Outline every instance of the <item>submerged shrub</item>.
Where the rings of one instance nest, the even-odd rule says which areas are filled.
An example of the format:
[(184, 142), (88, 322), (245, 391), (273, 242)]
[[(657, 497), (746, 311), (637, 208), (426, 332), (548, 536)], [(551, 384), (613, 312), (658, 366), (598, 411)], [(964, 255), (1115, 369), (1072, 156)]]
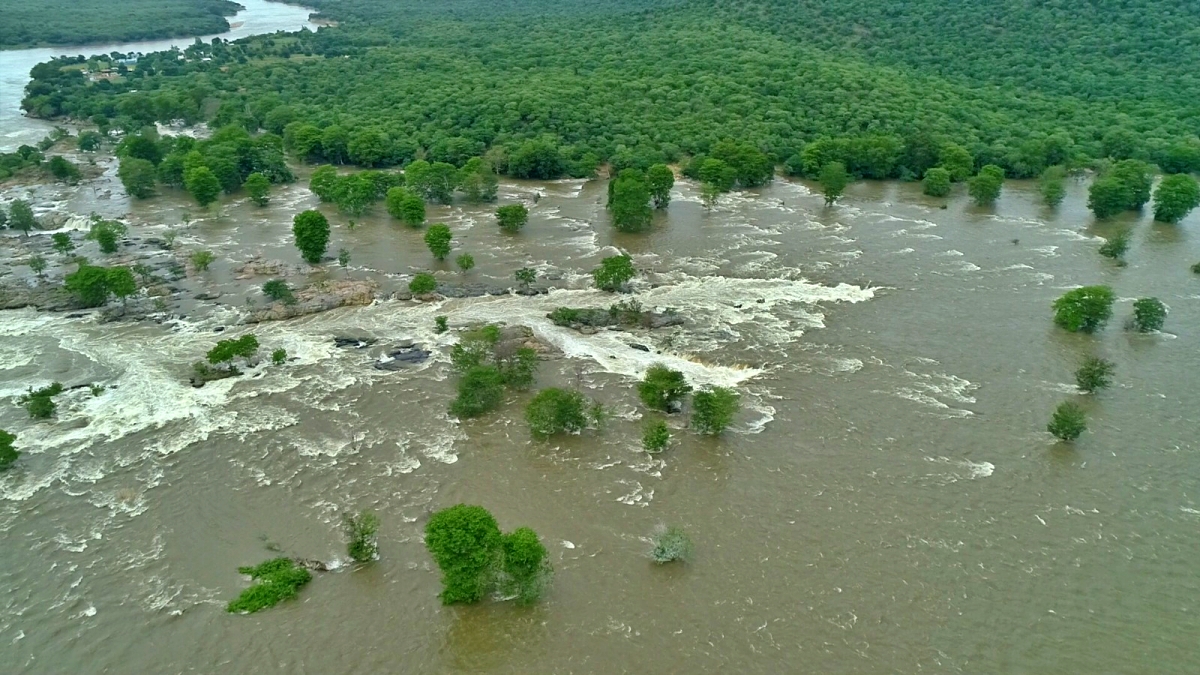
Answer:
[(47, 419), (53, 416), (58, 405), (52, 399), (64, 391), (63, 385), (57, 381), (49, 385), (36, 390), (31, 388), (18, 399), (18, 404), (26, 408), (29, 415), (32, 419)]
[(502, 550), (503, 554), (501, 591), (508, 596), (514, 596), (519, 604), (531, 604), (540, 598), (548, 584), (552, 571), (548, 558), (548, 552), (534, 531), (527, 527), (523, 527), (502, 536)]
[(1140, 332), (1151, 332), (1160, 330), (1164, 323), (1167, 312), (1166, 306), (1158, 298), (1142, 298), (1134, 302), (1134, 313), (1132, 319), (1132, 327)]
[(587, 424), (588, 420), (585, 411), (587, 402), (584, 396), (576, 391), (553, 388), (549, 388), (538, 393), (527, 406), (525, 414), (531, 433), (535, 438), (544, 439), (558, 433), (573, 433), (581, 431)]
[(273, 365), (281, 365), (285, 363), (287, 359), (287, 351), (283, 348), (277, 348), (272, 353), (271, 357)]
[(710, 435), (719, 435), (731, 424), (734, 416), (740, 408), (740, 396), (732, 389), (720, 387), (697, 391), (693, 398), (692, 426), (700, 433)]
[(1130, 236), (1128, 230), (1121, 230), (1106, 240), (1104, 244), (1099, 248), (1099, 252), (1102, 256), (1116, 260), (1120, 260), (1128, 250)]
[(377, 557), (378, 548), (377, 537), (379, 522), (378, 517), (370, 511), (364, 511), (357, 514), (343, 514), (343, 528), (348, 541), (347, 550), (350, 557), (355, 561), (361, 563), (369, 562)]
[(653, 561), (659, 564), (663, 564), (675, 561), (686, 561), (691, 557), (692, 549), (692, 542), (685, 532), (681, 528), (674, 526), (659, 526), (652, 535), (653, 548), (651, 549), (650, 556)]
[(4, 471), (11, 467), (16, 461), (21, 453), (13, 448), (13, 444), (17, 437), (13, 434), (5, 430), (0, 429), (0, 471)]
[(693, 390), (687, 382), (682, 372), (673, 370), (662, 364), (654, 364), (647, 371), (642, 381), (638, 385), (639, 397), (646, 406), (652, 409), (667, 412), (673, 412), (678, 410), (684, 397)]
[(503, 377), (499, 369), (493, 366), (481, 366), (468, 368), (458, 383), (458, 397), (450, 404), (450, 412), (460, 418), (470, 418), (477, 417), (499, 406), (503, 399)]
[(432, 274), (426, 273), (419, 273), (409, 282), (409, 289), (412, 294), (417, 295), (422, 295), (434, 292), (437, 287), (437, 283), (436, 279)]
[(300, 589), (312, 579), (310, 571), (296, 566), (294, 561), (285, 557), (279, 557), (252, 567), (238, 567), (239, 573), (248, 574), (255, 583), (244, 591), (234, 600), (227, 604), (227, 613), (253, 613), (273, 606), (283, 601), (296, 597)]
[(1055, 314), (1054, 320), (1057, 325), (1071, 332), (1092, 333), (1102, 327), (1111, 316), (1115, 295), (1109, 286), (1088, 286), (1069, 291), (1055, 301), (1053, 307)]
[(1109, 386), (1115, 366), (1112, 362), (1096, 357), (1089, 357), (1075, 373), (1077, 386), (1084, 392), (1091, 393)]
[(502, 538), (496, 519), (483, 507), (461, 504), (438, 511), (430, 518), (425, 529), (425, 544), (442, 573), (443, 589), (440, 596), (444, 604), (471, 603), (481, 600), (492, 585), (497, 561), (501, 554)]
[(656, 420), (645, 425), (642, 438), (642, 445), (644, 450), (649, 453), (654, 454), (658, 453), (664, 450), (669, 444), (671, 436), (670, 431), (666, 423), (661, 420)]
[(1064, 402), (1057, 407), (1046, 429), (1062, 441), (1072, 441), (1079, 437), (1086, 429), (1086, 414), (1077, 404), (1070, 402)]

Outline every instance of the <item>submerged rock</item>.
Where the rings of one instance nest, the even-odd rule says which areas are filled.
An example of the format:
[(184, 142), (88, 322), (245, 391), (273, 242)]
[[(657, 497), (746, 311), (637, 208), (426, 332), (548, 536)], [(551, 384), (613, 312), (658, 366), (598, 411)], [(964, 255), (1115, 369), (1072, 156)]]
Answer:
[(391, 351), (386, 354), (386, 360), (381, 360), (374, 363), (373, 367), (378, 370), (387, 371), (396, 371), (401, 370), (406, 366), (422, 363), (428, 359), (431, 354), (429, 351), (416, 347), (409, 346)]
[(373, 345), (377, 342), (377, 338), (365, 337), (358, 337), (338, 336), (334, 338), (335, 347), (344, 348), (350, 348), (361, 349)]

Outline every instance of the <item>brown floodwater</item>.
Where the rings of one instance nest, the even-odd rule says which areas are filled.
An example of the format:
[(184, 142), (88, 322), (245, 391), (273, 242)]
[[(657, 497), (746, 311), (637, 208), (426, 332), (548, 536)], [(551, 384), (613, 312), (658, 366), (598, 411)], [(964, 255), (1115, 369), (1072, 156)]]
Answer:
[[(350, 269), (327, 265), (326, 277), (376, 278), (384, 288), (401, 288), (416, 271), (431, 269), (446, 283), (506, 283), (518, 266), (536, 267), (560, 288), (547, 296), (453, 299), (426, 304), (389, 300), (246, 329), (235, 322), (264, 303), (256, 280), (235, 280), (233, 265), (254, 255), (301, 264), (289, 237), (291, 215), (317, 203), (302, 183), (278, 190), (265, 210), (236, 198), (205, 214), (174, 193), (130, 205), (114, 191), (110, 176), (60, 199), (77, 212), (130, 213), (140, 236), (179, 226), (181, 248), (209, 248), (219, 256), (205, 280), (223, 292), (215, 309), (171, 306), (188, 316), (156, 324), (113, 324), (24, 310), (0, 313), (0, 386), (6, 399), (52, 380), (113, 386), (95, 398), (85, 388), (61, 395), (57, 421), (33, 424), (15, 404), (0, 405), (0, 426), (20, 435), (21, 462), (0, 478), (0, 658), (10, 672), (801, 673), (1195, 673), (1200, 667), (1200, 348), (1200, 213), (1173, 227), (1130, 215), (1098, 227), (1085, 209), (1086, 183), (1075, 181), (1056, 212), (1039, 206), (1034, 185), (1011, 181), (994, 210), (971, 207), (960, 193), (942, 210), (914, 184), (860, 183), (833, 209), (802, 184), (785, 181), (702, 208), (694, 185), (682, 183), (648, 235), (616, 235), (601, 206), (605, 182), (502, 183), (501, 204), (523, 199), (533, 208), (529, 226), (515, 236), (498, 232), (490, 206), (431, 207), (430, 220), (452, 226), (456, 251), (472, 252), (478, 267), (466, 275), (433, 262), (418, 233), (390, 221), (379, 204), (351, 230), (334, 210), (331, 251), (350, 250)], [(541, 363), (536, 386), (576, 386), (615, 413), (602, 429), (548, 442), (531, 441), (520, 411), (531, 394), (512, 394), (497, 413), (461, 424), (445, 412), (455, 390), (447, 353), (457, 334), (432, 331), (437, 314), (456, 328), (484, 321), (526, 324), (566, 356)], [(468, 607), (441, 607), (438, 574), (422, 544), (422, 527), (430, 511), (464, 501), (488, 507), (504, 529), (533, 526), (549, 550), (556, 573), (545, 599), (528, 609), (491, 601)], [(695, 436), (677, 418), (671, 449), (653, 458), (640, 451), (641, 409), (632, 385), (657, 360), (682, 369), (693, 383), (735, 386), (746, 404), (732, 428), (717, 440)], [(558, 305), (606, 306), (613, 298), (588, 288), (586, 275), (610, 247), (627, 249), (643, 272), (634, 296), (647, 307), (675, 307), (688, 321), (679, 328), (583, 335), (549, 324), (544, 314)], [(236, 568), (272, 557), (274, 549), (342, 564), (314, 579), (294, 601), (251, 616), (228, 616), (223, 606), (247, 584)], [(249, 330), (269, 349), (284, 347), (296, 360), (192, 390), (189, 369), (217, 339)], [(1072, 286), (1111, 283), (1120, 299), (1108, 328), (1093, 336), (1068, 335), (1052, 325), (1050, 302)], [(380, 560), (358, 570), (347, 564), (338, 515), (366, 507), (381, 515)], [(660, 567), (647, 560), (648, 536), (660, 523), (683, 526), (696, 544), (691, 562)], [(1044, 429), (1052, 408), (1063, 400), (1079, 400), (1089, 413), (1089, 430), (1075, 444), (1057, 444)], [(394, 374), (371, 368), (380, 348), (403, 339), (433, 348), (433, 360)], [(1163, 332), (1143, 335), (1121, 329), (1135, 298), (1155, 295), (1171, 307)], [(1093, 397), (1075, 391), (1072, 372), (1090, 354), (1116, 362), (1115, 385)], [(1134, 228), (1128, 266), (1120, 268), (1096, 254), (1100, 236), (1123, 224)], [(374, 349), (337, 349), (337, 334), (379, 338)]]

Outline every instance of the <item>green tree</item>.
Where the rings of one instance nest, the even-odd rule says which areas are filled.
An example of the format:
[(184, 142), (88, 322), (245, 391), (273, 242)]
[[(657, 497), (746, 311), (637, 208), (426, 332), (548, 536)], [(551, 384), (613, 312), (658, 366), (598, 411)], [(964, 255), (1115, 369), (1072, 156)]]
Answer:
[(42, 279), (47, 266), (46, 260), (40, 254), (29, 257), (28, 264), (32, 272), (40, 279)]
[(273, 301), (278, 301), (288, 305), (294, 304), (296, 299), (293, 291), (284, 279), (273, 279), (264, 283), (262, 287), (262, 293)]
[(978, 206), (989, 206), (995, 203), (1000, 194), (1004, 180), (1004, 172), (1002, 168), (993, 164), (989, 164), (983, 167), (975, 177), (971, 178), (968, 184), (968, 192)]
[(17, 437), (13, 434), (5, 430), (0, 429), (0, 472), (5, 471), (11, 467), (19, 457), (21, 453), (12, 447)]
[(1039, 189), (1047, 206), (1056, 207), (1061, 203), (1065, 196), (1065, 187), (1066, 169), (1060, 165), (1054, 165), (1047, 168), (1041, 175)]
[(351, 252), (345, 247), (339, 249), (337, 258), (339, 266), (344, 267), (342, 268), (348, 267), (351, 261)]
[(655, 420), (653, 421), (648, 421), (643, 430), (642, 443), (643, 449), (650, 454), (656, 454), (664, 450), (668, 447), (671, 436), (670, 431), (666, 423), (661, 420)]
[(51, 173), (56, 179), (73, 183), (78, 181), (81, 175), (79, 169), (73, 164), (61, 156), (56, 155), (50, 158), (47, 165)]
[(347, 548), (348, 554), (354, 562), (363, 563), (370, 562), (377, 557), (378, 549), (377, 536), (379, 524), (379, 518), (371, 511), (364, 511), (357, 514), (343, 514), (343, 530), (348, 541)]
[(27, 236), (28, 232), (37, 226), (37, 222), (29, 203), (22, 199), (16, 199), (11, 204), (9, 208), (9, 227), (20, 231)]
[(443, 589), (440, 596), (444, 604), (473, 603), (481, 600), (493, 584), (496, 565), (503, 554), (502, 545), (503, 540), (496, 519), (483, 507), (460, 504), (436, 512), (427, 523), (425, 529), (425, 544), (442, 573)]
[(1169, 223), (1178, 223), (1193, 209), (1200, 205), (1200, 185), (1194, 177), (1184, 174), (1175, 174), (1164, 177), (1154, 192), (1154, 217), (1157, 221)]
[(498, 185), (498, 179), (491, 166), (480, 157), (473, 157), (468, 160), (460, 171), (458, 189), (462, 191), (467, 201), (473, 203), (494, 201), (497, 195)]
[(331, 203), (336, 202), (341, 183), (336, 168), (330, 165), (323, 165), (314, 170), (310, 177), (309, 188), (318, 198), (322, 203)]
[(1134, 313), (1132, 319), (1132, 327), (1139, 332), (1147, 333), (1160, 330), (1164, 324), (1167, 313), (1166, 305), (1156, 298), (1151, 297), (1138, 299), (1134, 304)]
[(65, 276), (64, 281), (64, 287), (74, 298), (78, 304), (84, 307), (98, 307), (105, 304), (111, 292), (109, 286), (109, 278), (106, 268), (89, 265), (84, 263), (74, 272)]
[(649, 557), (657, 564), (664, 564), (676, 561), (687, 561), (691, 556), (693, 547), (690, 539), (682, 529), (676, 526), (660, 527), (656, 528), (651, 537), (653, 544)]
[(408, 288), (413, 295), (422, 295), (434, 292), (437, 287), (437, 282), (434, 276), (428, 273), (418, 273), (410, 282)]
[(500, 228), (506, 232), (515, 233), (524, 227), (527, 222), (529, 213), (527, 208), (522, 204), (510, 204), (498, 208), (496, 212), (497, 220)]
[(57, 406), (53, 398), (64, 391), (63, 385), (58, 382), (53, 382), (49, 385), (38, 389), (29, 388), (27, 392), (18, 399), (18, 404), (25, 407), (31, 419), (47, 419), (53, 416), (56, 410)]
[(418, 160), (408, 165), (405, 169), (406, 184), (409, 189), (418, 194), (427, 200), (447, 204), (452, 203), (452, 194), (458, 182), (458, 171), (453, 165), (442, 162), (431, 164), (423, 160)]
[(217, 199), (222, 188), (221, 183), (215, 174), (206, 166), (197, 166), (184, 171), (184, 184), (187, 191), (197, 202), (202, 207), (206, 207)]
[(939, 165), (949, 172), (952, 181), (959, 182), (967, 180), (974, 171), (974, 158), (967, 149), (955, 143), (944, 143), (939, 150)]
[(262, 173), (256, 172), (252, 172), (246, 179), (243, 185), (251, 200), (258, 206), (266, 206), (269, 201), (270, 181)]
[(385, 202), (388, 213), (393, 217), (412, 227), (419, 227), (424, 223), (426, 215), (425, 202), (418, 196), (403, 187), (394, 187), (387, 191)]
[(206, 358), (209, 363), (214, 365), (229, 364), (236, 358), (249, 359), (254, 356), (260, 346), (256, 336), (252, 334), (247, 334), (237, 338), (219, 340), (216, 345), (207, 352)]
[(445, 315), (435, 317), (435, 332), (439, 334), (444, 333), (448, 331), (448, 319)]
[(835, 161), (827, 164), (821, 170), (819, 181), (822, 187), (826, 206), (832, 206), (843, 193), (851, 178), (847, 172), (844, 164)]
[(1098, 252), (1103, 256), (1116, 260), (1121, 260), (1129, 248), (1130, 234), (1128, 229), (1121, 229), (1112, 236), (1106, 239), (1104, 244), (1100, 247)]
[(688, 384), (682, 372), (672, 369), (662, 364), (654, 364), (647, 371), (643, 379), (637, 386), (639, 397), (646, 406), (654, 410), (665, 412), (676, 412), (681, 409), (683, 399), (692, 391), (692, 387)]
[(646, 178), (655, 209), (665, 209), (670, 204), (670, 192), (674, 185), (675, 180), (674, 173), (667, 165), (659, 163), (652, 165), (647, 169)]
[(455, 259), (456, 264), (464, 273), (469, 271), (475, 267), (475, 262), (473, 256), (468, 253), (463, 253)]
[(447, 225), (438, 223), (431, 226), (425, 234), (424, 240), (432, 255), (439, 261), (443, 261), (451, 252), (451, 248), (452, 234)]
[(1071, 332), (1093, 333), (1104, 325), (1112, 315), (1112, 306), (1116, 297), (1109, 286), (1086, 286), (1067, 292), (1053, 303), (1055, 314), (1054, 320), (1057, 325)]
[(107, 286), (110, 293), (114, 295), (124, 303), (128, 297), (134, 295), (137, 291), (137, 286), (134, 274), (129, 267), (121, 266), (108, 268), (107, 273)]
[(1087, 393), (1093, 393), (1110, 385), (1115, 366), (1112, 362), (1096, 357), (1089, 357), (1075, 372), (1076, 383), (1079, 389)]
[(503, 400), (504, 386), (504, 376), (496, 366), (478, 365), (467, 369), (459, 380), (457, 397), (450, 405), (450, 413), (462, 419), (478, 417), (498, 407)]
[(62, 232), (52, 234), (52, 245), (55, 251), (65, 256), (70, 255), (76, 247), (71, 239), (69, 234)]
[(104, 137), (95, 131), (82, 131), (77, 138), (77, 146), (80, 151), (87, 152), (93, 152), (99, 149)]
[(945, 168), (939, 167), (932, 167), (926, 171), (922, 182), (923, 192), (926, 195), (936, 197), (945, 197), (949, 195), (951, 191), (951, 174)]
[(650, 189), (643, 174), (635, 168), (623, 169), (609, 186), (608, 208), (611, 212), (613, 226), (623, 232), (637, 232), (648, 228), (651, 222), (652, 210), (649, 204), (651, 196)]
[(287, 351), (283, 348), (277, 348), (271, 353), (271, 358), (273, 365), (279, 366), (284, 364), (287, 360), (288, 356)]
[(1071, 402), (1064, 402), (1057, 407), (1048, 426), (1047, 430), (1062, 441), (1072, 441), (1078, 438), (1086, 429), (1086, 415), (1082, 408)]
[(501, 546), (503, 555), (502, 569), (504, 580), (502, 591), (507, 595), (515, 596), (518, 604), (526, 605), (534, 602), (541, 597), (552, 573), (547, 550), (533, 530), (527, 527), (522, 527), (502, 536)]
[(252, 613), (266, 609), (286, 600), (294, 599), (302, 587), (311, 581), (311, 572), (298, 566), (291, 558), (279, 557), (252, 567), (239, 567), (238, 572), (249, 576), (255, 582), (235, 599), (227, 604), (226, 611), (230, 613)]
[(330, 234), (330, 228), (327, 220), (323, 214), (315, 210), (307, 210), (296, 215), (293, 220), (293, 233), (296, 245), (305, 261), (314, 265), (319, 263), (326, 251)]
[(522, 288), (527, 288), (537, 280), (537, 272), (533, 268), (524, 267), (514, 271), (514, 278)]
[(611, 256), (602, 259), (601, 264), (591, 273), (597, 288), (610, 292), (617, 292), (622, 291), (629, 280), (636, 276), (636, 271), (633, 266), (631, 257), (627, 255)]
[(732, 389), (721, 387), (715, 387), (695, 392), (693, 397), (691, 426), (700, 433), (710, 435), (719, 435), (732, 423), (733, 417), (740, 408), (740, 396)]
[(208, 250), (199, 250), (193, 252), (189, 257), (190, 261), (197, 273), (206, 271), (215, 259), (215, 254)]
[(530, 402), (525, 411), (526, 420), (529, 425), (531, 433), (535, 438), (544, 439), (559, 433), (577, 433), (587, 426), (587, 418), (585, 414), (587, 402), (583, 395), (576, 391), (553, 388), (541, 390)]
[(125, 155), (120, 160), (118, 171), (118, 177), (129, 196), (139, 199), (145, 199), (153, 196), (157, 172), (154, 164), (147, 160)]

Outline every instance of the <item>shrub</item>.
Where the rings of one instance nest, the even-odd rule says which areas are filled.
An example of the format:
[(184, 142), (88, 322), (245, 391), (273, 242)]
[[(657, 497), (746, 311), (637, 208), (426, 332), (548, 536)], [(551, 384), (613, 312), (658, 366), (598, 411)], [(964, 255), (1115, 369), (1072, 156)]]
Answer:
[(527, 288), (536, 281), (537, 275), (536, 270), (527, 267), (517, 270), (514, 274), (514, 278), (523, 288)]
[(1157, 331), (1161, 329), (1164, 323), (1167, 312), (1166, 305), (1156, 298), (1151, 297), (1138, 299), (1134, 304), (1134, 313), (1132, 319), (1132, 327), (1136, 330), (1143, 333)]
[(664, 450), (669, 444), (671, 436), (669, 429), (665, 422), (657, 420), (646, 424), (643, 432), (642, 441), (642, 445), (645, 451), (652, 454), (658, 453)]
[(1099, 248), (1099, 252), (1102, 256), (1117, 260), (1121, 259), (1127, 251), (1129, 246), (1130, 235), (1128, 231), (1123, 229), (1119, 231), (1110, 238)]
[(1047, 167), (1041, 176), (1039, 188), (1047, 206), (1056, 207), (1063, 201), (1066, 192), (1064, 183), (1066, 175), (1066, 169), (1060, 165)]
[(951, 190), (951, 177), (949, 171), (940, 167), (933, 167), (926, 171), (922, 184), (924, 194), (929, 196), (938, 197), (944, 197), (950, 194)]
[(526, 225), (528, 218), (528, 209), (522, 204), (512, 204), (499, 207), (496, 212), (497, 219), (499, 227), (506, 232), (516, 233)]
[(458, 383), (458, 396), (450, 405), (450, 413), (460, 418), (470, 418), (477, 417), (499, 406), (503, 399), (503, 377), (497, 367), (480, 365), (467, 369)]
[(988, 206), (994, 203), (1000, 195), (1005, 177), (1003, 169), (998, 166), (989, 164), (983, 167), (976, 176), (970, 179), (968, 183), (968, 192), (978, 206)]
[(266, 206), (269, 202), (270, 180), (260, 172), (254, 172), (248, 175), (243, 185), (247, 192), (252, 202), (259, 206)]
[(532, 604), (543, 594), (552, 572), (548, 557), (548, 552), (534, 531), (527, 527), (522, 527), (502, 536), (503, 570), (502, 590), (505, 594), (514, 596), (519, 604)]
[(17, 437), (6, 430), (0, 430), (0, 471), (4, 471), (10, 468), (13, 463), (15, 463), (21, 453), (13, 448), (13, 444)]
[(1089, 357), (1075, 372), (1076, 383), (1080, 390), (1090, 393), (1109, 386), (1115, 366), (1112, 362), (1096, 357)]
[(682, 372), (673, 370), (662, 364), (654, 364), (647, 371), (642, 381), (638, 385), (638, 394), (643, 403), (649, 408), (665, 412), (672, 412), (677, 411), (683, 398), (692, 391), (692, 387), (688, 384)]
[(211, 251), (205, 250), (193, 252), (190, 256), (190, 260), (197, 272), (201, 272), (206, 271), (215, 259), (215, 255)]
[(351, 260), (351, 255), (349, 250), (345, 248), (339, 248), (338, 255), (337, 259), (340, 266), (344, 268), (348, 266)]
[(636, 272), (632, 264), (631, 256), (625, 255), (605, 257), (599, 266), (592, 273), (596, 286), (602, 290), (613, 292), (621, 291), (627, 282), (635, 276)]
[(286, 362), (288, 355), (286, 350), (282, 348), (276, 348), (271, 355), (272, 363), (275, 365), (282, 365)]
[(732, 389), (721, 387), (715, 387), (710, 389), (697, 391), (693, 398), (692, 426), (700, 433), (710, 435), (719, 435), (731, 424), (733, 417), (740, 408), (740, 396)]
[(250, 358), (256, 353), (259, 345), (256, 335), (248, 334), (236, 339), (227, 339), (221, 340), (211, 349), (207, 353), (206, 357), (208, 362), (214, 365), (231, 362), (235, 358)]
[(665, 527), (660, 525), (652, 534), (653, 547), (650, 552), (651, 559), (658, 564), (663, 564), (675, 561), (686, 561), (691, 557), (692, 549), (692, 541), (681, 528), (674, 526)]
[(531, 433), (535, 438), (544, 439), (558, 433), (574, 433), (582, 430), (588, 424), (585, 412), (587, 402), (583, 395), (576, 391), (552, 388), (541, 391), (531, 400), (526, 409), (525, 414)]
[(414, 295), (422, 295), (434, 292), (437, 287), (437, 282), (434, 276), (428, 273), (419, 273), (409, 282), (409, 291)]
[(27, 392), (18, 399), (18, 404), (26, 408), (29, 415), (32, 419), (47, 419), (53, 416), (57, 407), (52, 398), (65, 391), (63, 385), (57, 381), (52, 384), (36, 390), (29, 388)]
[(343, 528), (348, 541), (348, 555), (355, 561), (359, 563), (369, 562), (377, 557), (378, 550), (377, 535), (379, 520), (375, 514), (369, 511), (364, 511), (357, 514), (343, 514)]
[(426, 232), (424, 236), (424, 240), (431, 253), (438, 261), (442, 261), (448, 256), (451, 251), (452, 234), (448, 226), (439, 223), (431, 226)]
[(1086, 416), (1083, 410), (1077, 404), (1070, 402), (1064, 402), (1059, 405), (1055, 411), (1050, 422), (1047, 427), (1048, 431), (1061, 440), (1066, 441), (1072, 441), (1079, 437), (1086, 429)]
[(1055, 314), (1054, 320), (1057, 325), (1071, 332), (1092, 333), (1102, 327), (1111, 317), (1115, 295), (1109, 286), (1088, 286), (1069, 291), (1053, 303)]
[(464, 273), (474, 268), (475, 264), (473, 256), (468, 253), (463, 253), (455, 259), (456, 264)]
[(435, 332), (440, 334), (446, 332), (448, 329), (448, 320), (446, 316), (436, 316), (435, 319)]
[(443, 589), (440, 596), (444, 604), (471, 603), (481, 600), (492, 584), (497, 560), (502, 554), (502, 538), (496, 519), (483, 507), (461, 504), (436, 512), (425, 526), (425, 545), (441, 570)]
[(280, 301), (289, 305), (296, 303), (296, 299), (292, 290), (284, 279), (273, 279), (264, 283), (262, 287), (262, 291), (266, 296), (274, 301)]
[(110, 294), (108, 270), (105, 268), (82, 263), (76, 271), (64, 277), (64, 287), (82, 307), (98, 307), (105, 304)]
[(293, 233), (296, 246), (299, 250), (304, 260), (310, 264), (318, 264), (325, 253), (330, 235), (330, 228), (327, 220), (323, 214), (315, 210), (308, 210), (294, 216), (293, 223)]
[(510, 357), (497, 359), (499, 368), (505, 385), (514, 389), (523, 390), (527, 389), (533, 384), (538, 361), (538, 356), (536, 350), (526, 347), (521, 347)]
[(61, 254), (68, 255), (74, 250), (75, 246), (71, 239), (69, 234), (60, 232), (51, 235), (54, 249)]
[(299, 589), (311, 581), (311, 573), (304, 569), (296, 566), (294, 561), (285, 557), (279, 557), (252, 567), (238, 567), (239, 573), (249, 575), (255, 583), (227, 605), (227, 613), (253, 613), (273, 606), (285, 600), (292, 599), (298, 595)]

